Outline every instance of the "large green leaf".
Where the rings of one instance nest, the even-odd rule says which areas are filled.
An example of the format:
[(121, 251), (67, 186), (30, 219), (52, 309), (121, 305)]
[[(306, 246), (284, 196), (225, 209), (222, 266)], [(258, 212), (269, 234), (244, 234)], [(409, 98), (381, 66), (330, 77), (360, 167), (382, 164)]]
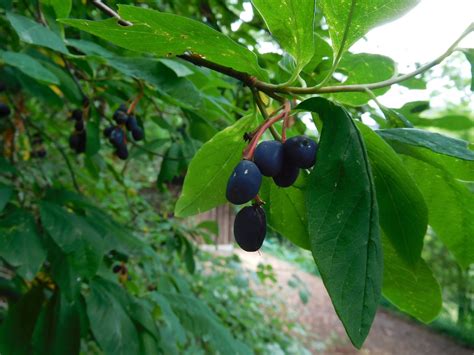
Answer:
[(474, 151), (470, 150), (468, 142), (436, 133), (424, 130), (408, 128), (396, 128), (398, 129), (379, 130), (376, 132), (388, 141), (393, 141), (405, 144), (412, 145), (429, 149), (434, 152), (464, 160), (474, 161)]
[(77, 272), (84, 277), (90, 277), (94, 275), (98, 269), (100, 263), (105, 250), (105, 244), (102, 236), (84, 218), (67, 211), (60, 206), (43, 200), (40, 204), (40, 210), (41, 220), (44, 228), (60, 248), (68, 255), (72, 256), (72, 262)]
[(175, 209), (176, 215), (184, 217), (204, 212), (226, 202), (225, 193), (227, 182), (233, 170), (240, 160), (242, 156), (242, 152), (246, 145), (243, 137), (245, 133), (253, 130), (257, 124), (256, 116), (252, 114), (239, 119), (234, 125), (233, 125), (220, 132), (202, 146), (190, 163), (184, 183), (182, 194), (177, 202)]
[(362, 124), (357, 125), (364, 139), (374, 176), (379, 213), (380, 224), (384, 232), (388, 237), (398, 253), (408, 265), (415, 266), (420, 259), (423, 242), (428, 222), (428, 211), (422, 195), (414, 180), (406, 170), (401, 159), (386, 142), (368, 127)]
[(12, 187), (10, 186), (0, 184), (0, 212), (2, 212), (5, 207), (10, 200), (12, 196), (14, 191)]
[(384, 297), (401, 310), (407, 313), (423, 322), (427, 323), (433, 320), (440, 313), (442, 306), (442, 298), (440, 286), (425, 261), (421, 258), (416, 266), (411, 265), (401, 258), (399, 256), (388, 238), (382, 237), (384, 266), (383, 279), (383, 286), (382, 290)]
[(33, 215), (23, 210), (18, 210), (10, 214), (0, 221), (0, 256), (16, 269), (17, 273), (27, 280), (32, 280), (39, 270), (46, 258), (46, 252), (42, 243), (41, 238), (37, 230), (36, 224)]
[(335, 53), (349, 49), (354, 43), (365, 35), (372, 28), (400, 17), (417, 4), (420, 0), (321, 0), (317, 3), (322, 10), (328, 24), (333, 47)]
[(470, 63), (471, 67), (471, 91), (474, 91), (474, 49), (472, 48), (467, 48), (469, 49), (464, 49), (462, 50), (465, 55), (467, 59)]
[(53, 355), (70, 354), (79, 354), (80, 346), (80, 314), (79, 301), (70, 302), (59, 292), (55, 292), (47, 304), (42, 310), (36, 323), (33, 335), (33, 347), (36, 354), (49, 354)]
[(463, 184), (454, 179), (447, 170), (437, 168), (425, 162), (408, 156), (404, 156), (404, 161), (405, 165), (415, 179), (426, 200), (429, 212), (429, 223), (438, 236), (454, 256), (461, 267), (466, 268), (474, 262), (474, 194)]
[(6, 317), (2, 322), (0, 329), (0, 353), (7, 355), (27, 355), (32, 354), (31, 343), (31, 338), (37, 318), (40, 312), (44, 297), (43, 289), (39, 287), (34, 287), (17, 302), (10, 306)]
[(105, 354), (124, 355), (139, 353), (139, 341), (137, 329), (115, 293), (111, 292), (106, 282), (101, 279), (95, 278), (90, 282), (90, 292), (86, 297), (87, 313), (93, 334)]
[[(347, 76), (347, 80), (344, 81), (344, 85), (355, 84), (364, 84), (378, 82), (391, 78), (395, 73), (395, 63), (391, 58), (381, 55), (362, 53), (356, 54), (346, 53), (342, 58), (337, 70)], [(331, 94), (332, 98), (341, 103), (353, 106), (360, 106), (365, 104), (372, 98), (366, 93), (360, 93), (354, 92), (352, 93), (337, 93)], [(377, 95), (382, 95), (388, 91), (389, 87), (385, 88), (372, 91)]]
[(310, 249), (310, 241), (308, 233), (308, 227), (305, 194), (305, 187), (307, 180), (307, 176), (300, 172), (300, 176), (295, 184), (287, 188), (281, 188), (276, 185), (269, 179), (266, 178), (260, 191), (261, 198), (266, 202), (265, 207), (267, 214), (267, 223), (275, 230), (283, 236), (298, 246), (305, 249)]
[(31, 44), (46, 47), (65, 54), (69, 54), (69, 53), (62, 39), (55, 33), (46, 27), (26, 17), (12, 13), (7, 13), (7, 17), (13, 27), (22, 41)]
[(262, 78), (266, 78), (267, 74), (258, 64), (256, 55), (244, 47), (238, 44), (225, 35), (200, 22), (173, 14), (160, 12), (149, 9), (125, 5), (119, 5), (119, 14), (125, 19), (132, 22), (133, 26), (120, 26), (115, 19), (111, 19), (103, 21), (91, 21), (75, 19), (63, 19), (61, 22), (98, 36), (126, 49), (153, 54), (164, 57), (170, 57), (179, 55), (189, 52), (202, 56), (208, 60), (224, 66)]
[(59, 80), (52, 72), (47, 69), (38, 61), (32, 57), (28, 55), (22, 53), (8, 52), (0, 51), (0, 59), (4, 61), (8, 65), (18, 68), (22, 72), (32, 78), (44, 83), (51, 84), (60, 84)]
[(283, 49), (293, 56), (296, 62), (296, 68), (295, 75), (297, 75), (306, 64), (312, 59), (314, 52), (314, 42), (313, 35), (315, 7), (315, 0), (252, 0), (253, 4), (261, 14), (267, 26), (272, 34), (279, 43)]
[(435, 133), (413, 129), (391, 129), (389, 130), (378, 130), (377, 133), (381, 135), (398, 153), (411, 156), (448, 172), (452, 177), (463, 180), (470, 181), (474, 181), (474, 152), (468, 149), (468, 142), (448, 137)]
[(354, 345), (360, 348), (368, 334), (380, 300), (383, 266), (377, 203), (375, 192), (375, 187), (365, 146), (358, 130), (348, 113), (342, 108), (322, 98), (312, 98), (301, 103), (297, 108), (318, 113), (324, 123), (320, 141), (317, 163), (310, 176), (306, 194), (306, 203), (308, 214), (308, 226), (312, 252), (336, 311)]
[(69, 14), (72, 8), (72, 0), (39, 0), (43, 3), (52, 7), (53, 8), (57, 18), (61, 18), (69, 16)]

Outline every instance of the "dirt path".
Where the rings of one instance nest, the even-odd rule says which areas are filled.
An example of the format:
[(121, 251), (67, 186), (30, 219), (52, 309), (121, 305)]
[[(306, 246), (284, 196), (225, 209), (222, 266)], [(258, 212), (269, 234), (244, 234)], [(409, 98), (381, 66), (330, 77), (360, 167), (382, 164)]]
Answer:
[[(370, 354), (383, 355), (387, 354), (408, 355), (450, 355), (474, 355), (474, 350), (465, 348), (455, 343), (451, 340), (411, 321), (397, 316), (381, 309), (377, 314), (370, 333), (363, 347), (360, 351), (355, 350), (350, 343), (338, 318), (335, 313), (329, 297), (320, 278), (304, 272), (292, 265), (267, 254), (248, 253), (236, 251), (242, 261), (244, 267), (255, 270), (259, 263), (270, 264), (273, 268), (278, 280), (274, 290), (265, 290), (265, 292), (279, 292), (284, 300), (287, 308), (296, 318), (308, 334), (315, 334), (307, 346), (316, 354)], [(304, 282), (311, 294), (306, 305), (301, 302), (297, 289), (288, 286), (288, 282), (295, 275)]]

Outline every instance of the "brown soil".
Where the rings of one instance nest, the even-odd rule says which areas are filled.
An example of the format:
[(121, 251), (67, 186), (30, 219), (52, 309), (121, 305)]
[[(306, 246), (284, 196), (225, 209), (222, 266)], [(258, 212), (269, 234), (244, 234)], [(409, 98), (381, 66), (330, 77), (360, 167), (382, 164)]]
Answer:
[[(336, 315), (328, 295), (320, 278), (314, 276), (298, 269), (296, 266), (266, 254), (237, 252), (245, 268), (256, 270), (258, 264), (262, 263), (271, 265), (277, 278), (274, 291), (266, 289), (265, 293), (279, 292), (285, 303), (286, 307), (293, 315), (309, 337), (304, 343), (314, 354), (371, 354), (384, 355), (388, 354), (407, 355), (450, 355), (474, 355), (474, 350), (465, 348), (446, 337), (410, 320), (394, 314), (383, 309), (379, 309), (369, 335), (362, 349), (358, 350), (353, 347), (345, 334), (343, 327)], [(311, 294), (306, 305), (301, 302), (297, 289), (288, 286), (288, 281), (296, 276), (302, 280)]]

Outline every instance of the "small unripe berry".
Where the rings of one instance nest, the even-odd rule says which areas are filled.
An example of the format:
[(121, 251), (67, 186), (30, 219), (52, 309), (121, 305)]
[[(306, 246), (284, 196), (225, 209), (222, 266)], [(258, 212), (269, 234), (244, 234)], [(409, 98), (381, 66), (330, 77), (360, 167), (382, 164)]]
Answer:
[(264, 210), (259, 206), (248, 206), (240, 210), (236, 216), (234, 223), (234, 236), (237, 243), (242, 249), (249, 252), (253, 252), (259, 250), (261, 247), (265, 238), (266, 232), (266, 218)]
[(283, 144), (278, 141), (264, 141), (259, 144), (256, 148), (254, 155), (254, 161), (263, 175), (271, 177), (278, 175), (280, 173), (283, 163), (284, 154), (283, 149)]

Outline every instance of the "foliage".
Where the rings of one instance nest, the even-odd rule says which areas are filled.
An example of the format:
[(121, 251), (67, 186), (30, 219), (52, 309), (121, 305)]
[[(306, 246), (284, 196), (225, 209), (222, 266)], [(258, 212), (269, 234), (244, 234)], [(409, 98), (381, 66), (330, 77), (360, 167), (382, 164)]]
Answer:
[[(455, 52), (460, 41), (474, 29), (472, 24), (444, 54), (411, 73), (397, 75), (393, 59), (373, 54), (348, 52), (352, 45), (372, 28), (399, 17), (416, 5), (416, 1), (343, 0), (301, 1), (253, 1), (257, 16), (234, 31), (243, 9), (243, 1), (123, 1), (116, 13), (102, 3), (44, 0), (36, 3), (2, 0), (0, 12), (0, 50), (0, 101), (10, 106), (13, 114), (0, 117), (0, 255), (5, 273), (0, 279), (0, 290), (7, 303), (0, 327), (0, 352), (5, 354), (98, 352), (111, 353), (265, 353), (303, 351), (284, 331), (292, 326), (269, 319), (264, 299), (254, 297), (234, 260), (213, 260), (203, 266), (196, 257), (196, 239), (211, 240), (216, 231), (205, 224), (195, 226), (188, 217), (225, 204), (225, 182), (242, 156), (251, 159), (254, 145), (268, 129), (276, 140), (305, 133), (307, 129), (301, 118), (310, 113), (318, 129), (319, 149), (316, 166), (301, 173), (294, 186), (284, 190), (264, 181), (257, 204), (265, 199), (268, 226), (299, 247), (310, 249), (337, 313), (355, 347), (360, 348), (368, 334), (382, 294), (400, 310), (429, 323), (441, 310), (441, 290), (423, 244), (427, 230), (450, 251), (465, 278), (474, 260), (473, 150), (463, 130), (472, 129), (472, 115), (441, 114), (437, 117), (425, 117), (426, 103), (410, 103), (399, 109), (384, 107), (376, 99), (394, 84), (403, 83), (409, 89), (426, 86), (429, 69)], [(120, 161), (100, 132), (111, 125), (123, 131), (120, 139), (131, 151)], [(113, 114), (124, 103), (127, 116), (136, 118), (145, 140), (134, 139)], [(83, 154), (65, 148), (78, 130), (86, 140)], [(261, 54), (254, 50), (267, 41), (280, 49), (279, 53)], [(74, 109), (80, 111), (86, 126), (72, 120)], [(376, 127), (365, 126), (364, 113), (378, 122)], [(472, 307), (465, 298), (461, 314), (470, 314)], [(462, 49), (467, 61), (472, 61), (472, 49)]]

